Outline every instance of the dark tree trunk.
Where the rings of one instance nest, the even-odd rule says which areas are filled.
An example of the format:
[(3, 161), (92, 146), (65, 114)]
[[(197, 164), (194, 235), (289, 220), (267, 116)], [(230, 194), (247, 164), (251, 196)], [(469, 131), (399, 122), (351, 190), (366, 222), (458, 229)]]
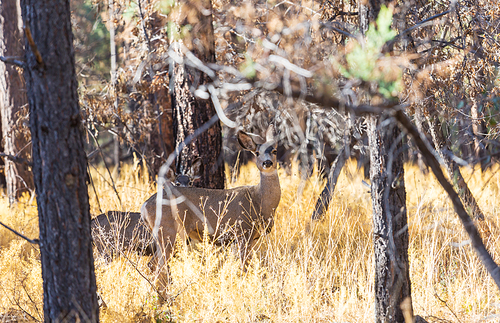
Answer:
[(68, 322), (84, 321), (98, 322), (98, 308), (90, 229), (90, 218), (87, 186), (86, 155), (84, 149), (83, 132), (78, 100), (69, 0), (40, 1), (36, 0), (22, 0), (21, 4), (27, 39), (26, 50), (26, 61), (27, 67), (25, 72), (30, 110), (30, 123), (33, 145), (33, 169), (39, 217), (40, 245), (44, 294), (44, 321), (49, 322), (63, 321)]
[(158, 115), (158, 119), (157, 123), (153, 125), (154, 129), (149, 135), (149, 152), (150, 178), (154, 180), (159, 171), (160, 167), (165, 163), (170, 153), (174, 152), (174, 132), (170, 97), (166, 88), (160, 88), (150, 95), (150, 99)]
[[(18, 121), (22, 110), (27, 108), (27, 99), (25, 89), (25, 83), (20, 69), (11, 65), (6, 65), (0, 62), (0, 104), (3, 144), (3, 150), (5, 154), (29, 160), (31, 156), (31, 146), (29, 143), (29, 135), (23, 134), (23, 125)], [(19, 23), (20, 12), (18, 12), (18, 6), (19, 0), (0, 0), (0, 55), (10, 57), (20, 57), (24, 55), (22, 27)], [(22, 193), (33, 189), (33, 180), (31, 171), (27, 163), (17, 163), (5, 157), (5, 172), (7, 191), (10, 204), (14, 203), (22, 194)]]
[(401, 133), (398, 127), (394, 123), (382, 129), (378, 127), (380, 118), (372, 115), (368, 119), (368, 132), (370, 151), (370, 173), (373, 216), (373, 227), (375, 270), (375, 322), (405, 322), (405, 316), (412, 318), (411, 291), (408, 252), (409, 237), (407, 225), (406, 200)]
[[(208, 76), (194, 68), (184, 64), (176, 64), (174, 68), (171, 82), (174, 86), (171, 89), (174, 129), (177, 147), (184, 141), (186, 137), (193, 133), (216, 114), (212, 100), (196, 98), (190, 90), (210, 81)], [(193, 160), (198, 156), (202, 159), (205, 171), (201, 179), (195, 185), (201, 187), (223, 189), (225, 185), (224, 167), (222, 156), (222, 135), (220, 123), (217, 122), (205, 132), (198, 135), (195, 141), (185, 147), (181, 152), (177, 161), (177, 173), (184, 173), (189, 169)], [(207, 15), (198, 10), (203, 8), (212, 11), (212, 5), (210, 0), (199, 1), (200, 8), (190, 6), (188, 10), (196, 10), (196, 15), (198, 22), (193, 28), (191, 35), (192, 40), (186, 40), (186, 44), (203, 63), (215, 63), (215, 47), (211, 13)], [(174, 48), (179, 55), (184, 56), (179, 48)], [(180, 22), (181, 26), (186, 22)]]

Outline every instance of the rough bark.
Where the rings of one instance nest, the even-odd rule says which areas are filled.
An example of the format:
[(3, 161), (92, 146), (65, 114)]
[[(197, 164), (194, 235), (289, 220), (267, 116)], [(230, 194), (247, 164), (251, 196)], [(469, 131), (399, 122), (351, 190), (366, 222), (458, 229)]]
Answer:
[[(27, 108), (27, 99), (25, 89), (25, 83), (22, 75), (22, 71), (17, 67), (0, 62), (0, 105), (3, 142), (3, 150), (5, 154), (22, 158), (28, 160), (31, 156), (31, 148), (29, 137), (26, 133), (19, 121), (23, 109)], [(21, 15), (18, 9), (19, 0), (0, 0), (0, 35), (2, 36), (0, 40), (0, 55), (10, 57), (20, 57), (24, 55)], [(10, 204), (14, 203), (24, 192), (29, 191), (33, 189), (33, 180), (31, 170), (26, 163), (17, 163), (5, 157), (4, 161), (7, 192)]]
[[(382, 117), (373, 114), (367, 117), (370, 154), (370, 169), (371, 191), (373, 214), (373, 228), (375, 271), (375, 321), (387, 323), (408, 321), (413, 320), (413, 314), (411, 296), (411, 284), (409, 274), (408, 243), (408, 233), (404, 176), (403, 154), (401, 153), (402, 141), (399, 128), (393, 123), (383, 127), (379, 128)], [(359, 21), (360, 28), (364, 35), (368, 28), (369, 24), (375, 20), (384, 1), (380, 0), (369, 0), (367, 4), (358, 3)]]
[(409, 273), (408, 247), (409, 237), (407, 223), (406, 200), (403, 160), (401, 151), (402, 143), (401, 132), (395, 124), (379, 129), (379, 117), (373, 115), (368, 118), (368, 132), (370, 151), (370, 173), (373, 216), (373, 228), (375, 267), (375, 322), (405, 322), (405, 316), (412, 318), (413, 316), (411, 305), (411, 287)]
[[(144, 144), (141, 148), (148, 168), (150, 180), (155, 180), (161, 167), (166, 161), (169, 155), (173, 152), (175, 147), (174, 140), (172, 110), (169, 89), (163, 84), (168, 84), (168, 64), (161, 65), (158, 70), (157, 64), (149, 63), (147, 67), (148, 71), (146, 81), (148, 82), (151, 89), (147, 97), (146, 109), (151, 110), (148, 112), (155, 115), (155, 122), (150, 123), (150, 128), (147, 132)], [(141, 22), (147, 45), (150, 57), (148, 60), (153, 61), (156, 54), (154, 49), (156, 40), (150, 39), (155, 35), (169, 22), (164, 18), (157, 14), (153, 14), (146, 17), (142, 7), (142, 1), (138, 1), (141, 18)]]
[(442, 129), (442, 125), (438, 117), (434, 116), (435, 117), (427, 117), (432, 138), (435, 148), (443, 162), (449, 177), (453, 184), (454, 188), (458, 193), (464, 205), (468, 208), (475, 219), (484, 220), (485, 218), (484, 214), (478, 204), (461, 173), (459, 166), (451, 157), (450, 155), (444, 152), (449, 151), (447, 142), (443, 135)]
[(153, 125), (153, 131), (149, 134), (150, 170), (150, 178), (154, 180), (159, 171), (161, 166), (165, 163), (170, 153), (174, 152), (174, 130), (170, 97), (166, 88), (156, 89), (156, 91), (150, 95), (150, 99), (158, 115), (158, 119), (157, 123)]
[[(194, 96), (191, 90), (210, 81), (207, 75), (190, 66), (183, 64), (174, 65), (171, 82), (171, 97), (174, 125), (174, 133), (176, 148), (184, 141), (186, 137), (193, 133), (216, 114), (212, 99), (205, 100)], [(205, 171), (200, 180), (194, 185), (202, 187), (223, 189), (225, 185), (224, 166), (222, 156), (222, 137), (221, 126), (218, 121), (209, 129), (198, 136), (196, 140), (182, 149), (177, 160), (177, 173), (184, 173), (190, 169), (192, 162), (197, 156), (202, 159)], [(204, 63), (215, 63), (215, 47), (212, 20), (212, 15), (201, 12), (200, 9), (212, 11), (212, 5), (210, 0), (203, 0), (196, 3), (200, 6), (185, 6), (182, 10), (193, 10), (197, 18), (197, 23), (191, 32), (191, 39), (186, 39), (176, 44), (183, 43)], [(172, 46), (179, 56), (184, 56), (179, 46)], [(185, 21), (178, 21), (180, 27), (187, 23), (187, 17)]]
[(33, 145), (33, 169), (38, 209), (41, 258), (44, 296), (44, 321), (49, 322), (75, 322), (79, 321), (98, 322), (98, 308), (91, 239), (89, 204), (87, 188), (88, 175), (86, 169), (86, 155), (84, 150), (83, 131), (78, 101), (70, 7), (68, 0), (41, 1), (37, 0), (22, 0), (21, 4), (26, 30), (27, 41), (25, 54), (27, 67), (25, 72), (30, 110), (30, 123)]

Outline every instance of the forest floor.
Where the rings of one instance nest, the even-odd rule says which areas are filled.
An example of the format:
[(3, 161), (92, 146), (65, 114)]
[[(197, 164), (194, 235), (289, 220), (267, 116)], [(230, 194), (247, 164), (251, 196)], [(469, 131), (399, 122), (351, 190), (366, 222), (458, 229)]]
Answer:
[[(99, 294), (106, 305), (100, 308), (101, 322), (374, 322), (372, 226), (369, 188), (363, 184), (362, 171), (356, 169), (356, 162), (349, 162), (342, 172), (330, 208), (322, 221), (311, 222), (310, 218), (323, 184), (316, 173), (306, 182), (302, 197), (296, 198), (301, 181), (296, 169), (288, 173), (280, 169), (282, 197), (271, 233), (260, 239), (249, 269), (245, 272), (240, 271), (240, 263), (229, 248), (216, 247), (208, 242), (180, 250), (170, 263), (173, 280), (168, 292), (169, 300), (161, 306), (151, 283), (155, 279), (147, 266), (148, 259), (129, 252), (108, 262), (100, 254), (95, 254), (95, 264)], [(500, 317), (500, 292), (476, 256), (446, 195), (432, 175), (423, 175), (416, 166), (407, 166), (405, 175), (410, 237), (409, 255), (411, 266), (412, 298), (414, 313), (431, 322), (498, 322)], [(9, 316), (28, 321), (42, 321), (43, 301), (41, 271), (38, 249), (0, 227), (0, 322)], [(93, 186), (88, 185), (92, 215), (111, 210), (139, 211), (141, 205), (154, 191), (154, 185), (142, 179), (140, 166), (125, 164), (114, 182), (122, 204), (110, 184), (110, 175), (102, 168), (91, 169)], [(500, 165), (483, 172), (466, 168), (461, 170), (487, 218), (479, 227), (487, 246), (496, 261), (500, 261)], [(38, 221), (35, 201), (27, 197), (11, 209), (5, 196), (0, 199), (0, 220), (31, 238), (36, 238)], [(231, 186), (257, 183), (259, 176), (255, 165), (249, 165), (241, 169), (241, 174)]]

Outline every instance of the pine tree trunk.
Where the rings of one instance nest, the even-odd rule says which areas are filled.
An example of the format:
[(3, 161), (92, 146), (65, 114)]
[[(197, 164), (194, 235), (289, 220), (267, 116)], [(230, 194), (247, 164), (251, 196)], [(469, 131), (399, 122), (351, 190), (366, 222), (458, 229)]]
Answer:
[(393, 124), (382, 129), (378, 129), (379, 117), (373, 115), (368, 118), (368, 132), (370, 151), (370, 173), (373, 216), (373, 227), (375, 270), (375, 322), (405, 322), (405, 316), (409, 318), (413, 317), (411, 301), (411, 286), (409, 274), (409, 266), (408, 251), (409, 237), (407, 223), (406, 200), (403, 160), (401, 151), (402, 141), (399, 128)]
[(33, 169), (39, 217), (40, 244), (44, 295), (44, 321), (49, 322), (63, 321), (68, 322), (98, 322), (98, 308), (90, 229), (90, 218), (87, 185), (88, 180), (86, 155), (84, 149), (81, 118), (78, 101), (70, 7), (68, 0), (41, 1), (37, 0), (22, 0), (21, 4), (24, 22), (27, 29), (26, 60), (27, 67), (25, 72), (30, 110), (30, 125), (33, 143)]
[[(171, 95), (173, 113), (174, 133), (177, 147), (190, 135), (211, 119), (216, 113), (211, 99), (204, 100), (194, 96), (191, 90), (210, 81), (207, 75), (185, 64), (176, 64), (173, 69)], [(193, 142), (182, 149), (177, 161), (177, 173), (184, 173), (189, 169), (193, 160), (198, 156), (202, 158), (205, 171), (200, 180), (195, 185), (201, 187), (222, 189), (225, 185), (224, 167), (222, 156), (222, 135), (220, 123), (217, 122), (205, 132), (200, 134)], [(203, 8), (212, 11), (212, 5), (210, 0), (199, 1), (200, 8), (190, 7), (185, 10), (195, 10), (198, 21), (191, 32), (191, 37), (196, 39), (186, 41), (186, 46), (191, 47), (195, 56), (205, 63), (215, 63), (215, 47), (211, 13), (207, 15), (198, 9)], [(172, 46), (174, 50), (180, 57), (184, 57), (180, 47)], [(185, 22), (180, 22), (181, 27)]]
[[(0, 106), (4, 154), (22, 158), (27, 160), (31, 158), (31, 146), (29, 143), (29, 135), (25, 135), (22, 130), (25, 130), (19, 122), (19, 118), (22, 110), (27, 108), (27, 99), (25, 89), (25, 83), (22, 75), (22, 71), (17, 67), (0, 62)], [(24, 54), (22, 28), (18, 6), (19, 0), (0, 0), (0, 55), (8, 57), (22, 57)], [(5, 157), (5, 172), (7, 191), (10, 204), (14, 203), (22, 194), (22, 193), (33, 189), (33, 180), (31, 171), (27, 163), (17, 163)]]

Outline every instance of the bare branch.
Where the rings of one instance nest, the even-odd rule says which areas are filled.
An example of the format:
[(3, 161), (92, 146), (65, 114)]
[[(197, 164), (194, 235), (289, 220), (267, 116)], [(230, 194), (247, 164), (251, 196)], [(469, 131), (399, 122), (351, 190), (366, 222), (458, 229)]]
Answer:
[(427, 26), (432, 20), (436, 19), (445, 15), (451, 12), (451, 10), (447, 10), (447, 11), (437, 14), (422, 21), (417, 23), (411, 27), (401, 32), (397, 35), (391, 40), (388, 41), (383, 47), (383, 53), (392, 51), (394, 44), (398, 41), (405, 35), (418, 28)]
[(24, 69), (25, 67), (25, 62), (18, 57), (10, 57), (0, 56), (0, 61), (4, 62), (5, 64), (9, 64), (17, 66)]
[(324, 27), (334, 31), (343, 35), (350, 38), (357, 39), (357, 37), (349, 32), (339, 28), (333, 26), (333, 23), (329, 22), (330, 23), (323, 22), (321, 23), (320, 23), (322, 27)]
[(44, 67), (45, 65), (43, 61), (42, 57), (33, 39), (29, 26), (25, 26), (24, 31), (25, 29), (25, 34), (29, 44), (34, 54), (39, 67)]
[(2, 152), (0, 152), (0, 157), (3, 157), (9, 159), (14, 162), (21, 164), (24, 164), (31, 167), (33, 165), (31, 161), (24, 158), (12, 155), (7, 154)]
[(20, 237), (24, 239), (33, 244), (38, 244), (39, 246), (39, 239), (30, 239), (25, 236), (22, 234), (11, 228), (5, 224), (0, 221), (0, 225), (1, 225), (15, 234)]

